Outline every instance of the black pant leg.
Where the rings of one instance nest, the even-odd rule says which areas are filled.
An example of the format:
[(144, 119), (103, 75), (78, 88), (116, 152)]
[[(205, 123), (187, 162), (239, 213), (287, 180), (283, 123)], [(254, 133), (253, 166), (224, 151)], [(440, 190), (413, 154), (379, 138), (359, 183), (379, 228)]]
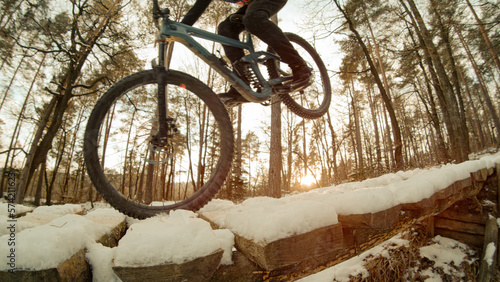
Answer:
[(248, 6), (243, 19), (243, 24), (248, 31), (258, 37), (276, 51), (276, 52), (284, 62), (290, 65), (297, 65), (303, 63), (303, 60), (280, 28), (269, 19), (272, 16), (278, 13), (285, 4), (286, 4), (287, 0), (252, 0)]
[[(239, 40), (239, 35), (245, 28), (243, 24), (239, 23), (231, 22), (228, 16), (224, 21), (219, 24), (218, 29), (218, 34), (237, 40)], [(229, 60), (233, 62), (239, 59), (245, 55), (242, 49), (225, 45), (223, 45), (224, 51)], [(246, 10), (248, 6), (244, 6), (238, 10), (235, 14), (239, 14), (244, 15)]]

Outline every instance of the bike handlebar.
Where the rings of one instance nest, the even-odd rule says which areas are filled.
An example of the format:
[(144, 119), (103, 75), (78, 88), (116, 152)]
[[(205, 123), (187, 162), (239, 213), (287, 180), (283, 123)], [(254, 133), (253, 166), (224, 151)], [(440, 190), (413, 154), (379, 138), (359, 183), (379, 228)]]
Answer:
[(159, 7), (158, 0), (153, 0), (153, 16), (155, 20), (159, 19), (161, 15), (160, 9)]
[(158, 0), (153, 0), (153, 17), (155, 24), (159, 30), (160, 28), (160, 27), (158, 23), (158, 20), (163, 17), (168, 17), (169, 13), (170, 15), (170, 11), (168, 8), (164, 9), (160, 9), (159, 5)]

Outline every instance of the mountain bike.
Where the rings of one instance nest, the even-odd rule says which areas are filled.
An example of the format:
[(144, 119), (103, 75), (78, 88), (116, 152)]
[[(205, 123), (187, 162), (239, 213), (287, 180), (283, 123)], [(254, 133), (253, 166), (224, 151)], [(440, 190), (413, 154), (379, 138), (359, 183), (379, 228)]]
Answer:
[[(304, 118), (312, 119), (321, 117), (329, 108), (331, 96), (331, 87), (327, 71), (319, 55), (307, 41), (292, 33), (285, 34), (313, 70), (314, 82), (308, 87), (293, 85), (291, 71), (281, 68), (280, 59), (270, 47), (265, 51), (255, 51), (251, 35), (247, 32), (245, 41), (239, 41), (215, 34), (171, 20), (169, 9), (160, 9), (157, 0), (153, 0), (153, 16), (159, 32), (157, 41), (158, 51), (158, 62), (152, 69), (132, 74), (112, 86), (96, 103), (87, 123), (84, 139), (84, 156), (88, 174), (93, 184), (104, 199), (118, 210), (132, 217), (145, 218), (177, 209), (198, 210), (211, 200), (223, 185), (231, 170), (234, 147), (233, 128), (227, 109), (211, 88), (190, 74), (170, 69), (166, 63), (169, 47), (175, 42), (181, 43), (218, 73), (250, 102), (267, 104), (275, 94), (294, 113)], [(239, 61), (250, 66), (245, 74), (246, 82), (234, 71), (223, 58), (213, 54), (198, 42), (201, 39), (245, 49), (247, 54)]]

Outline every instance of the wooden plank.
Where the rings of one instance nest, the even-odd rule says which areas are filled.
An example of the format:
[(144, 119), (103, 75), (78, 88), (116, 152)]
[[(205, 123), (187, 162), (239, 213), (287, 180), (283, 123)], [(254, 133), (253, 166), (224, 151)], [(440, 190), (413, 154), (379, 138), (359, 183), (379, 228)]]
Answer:
[(480, 235), (484, 235), (485, 233), (485, 226), (480, 224), (472, 223), (468, 223), (454, 220), (445, 218), (435, 217), (435, 227), (445, 229), (466, 233)]
[(345, 249), (353, 249), (355, 254), (357, 254), (363, 251), (361, 246), (367, 242), (380, 235), (385, 233), (386, 231), (369, 228), (357, 228), (343, 227), (343, 231), (344, 243)]
[(224, 251), (220, 250), (220, 249), (213, 254), (180, 264), (165, 264), (153, 266), (135, 267), (120, 267), (114, 266), (113, 269), (117, 276), (124, 282), (131, 281), (205, 281), (209, 279), (218, 267)]
[[(484, 238), (483, 250), (479, 270), (478, 277), (477, 281), (492, 281), (495, 276), (497, 261), (497, 256), (496, 252), (498, 251), (497, 247), (498, 243), (498, 227), (496, 218), (492, 218), (487, 221), (486, 226), (486, 232)], [(493, 253), (489, 253), (487, 252), (492, 251)], [(492, 250), (489, 249), (493, 248)]]
[(326, 263), (332, 258), (338, 255), (344, 249), (341, 223), (324, 227), (305, 233), (267, 243), (261, 243), (250, 240), (235, 234), (235, 244), (238, 249), (249, 258), (263, 268), (269, 271), (281, 269), (291, 266), (295, 266), (298, 271), (300, 268), (313, 267)]
[(106, 233), (96, 240), (97, 243), (101, 243), (103, 246), (110, 247), (115, 247), (117, 246), (119, 241), (125, 234), (127, 230), (127, 224), (125, 218), (124, 220), (110, 230), (110, 232)]
[(212, 276), (209, 281), (227, 281), (234, 282), (263, 281), (268, 274), (268, 271), (266, 271), (252, 261), (248, 259), (245, 255), (238, 251), (234, 251), (232, 257), (233, 265), (221, 265)]
[(425, 223), (426, 227), (426, 233), (427, 237), (433, 238), (435, 236), (435, 232), (436, 222), (435, 216), (431, 216), (427, 218)]
[(341, 222), (343, 227), (362, 228), (370, 228), (380, 230), (385, 230), (390, 229), (398, 222), (401, 211), (401, 206), (400, 205), (393, 207), (386, 210), (374, 213), (344, 215), (340, 214), (338, 216), (339, 222)]
[[(496, 163), (496, 169), (497, 187), (497, 212), (500, 212), (499, 210), (500, 208), (500, 163)], [(500, 263), (500, 247), (497, 247), (497, 263)], [(499, 237), (499, 241), (500, 243), (500, 239)]]
[(471, 180), (474, 185), (466, 186), (468, 181), (459, 180), (448, 187), (437, 192), (430, 197), (414, 203), (406, 203), (401, 205), (401, 209), (409, 214), (410, 217), (415, 218), (424, 218), (434, 214), (438, 214), (447, 209), (456, 202), (465, 198), (470, 197), (475, 195), (482, 189), (484, 182), (478, 182), (473, 179)]
[(484, 240), (484, 236), (459, 232), (451, 230), (438, 228), (435, 228), (434, 233), (435, 231), (435, 235), (438, 235), (456, 240), (472, 246), (479, 247), (483, 246), (482, 245)]
[(25, 282), (50, 281), (92, 281), (91, 269), (85, 258), (85, 250), (82, 249), (67, 260), (60, 264), (57, 268), (53, 268), (36, 271), (15, 271), (14, 273), (4, 272), (0, 272), (0, 281), (21, 281)]
[(485, 225), (486, 222), (488, 218), (489, 217), (485, 214), (464, 213), (463, 211), (458, 210), (451, 208), (445, 210), (437, 215), (438, 217), (443, 218), (451, 219), (464, 222), (474, 223), (478, 224)]
[(474, 180), (480, 182), (485, 182), (489, 174), (489, 172), (487, 168), (483, 168), (475, 172), (472, 172), (471, 175), (473, 179)]

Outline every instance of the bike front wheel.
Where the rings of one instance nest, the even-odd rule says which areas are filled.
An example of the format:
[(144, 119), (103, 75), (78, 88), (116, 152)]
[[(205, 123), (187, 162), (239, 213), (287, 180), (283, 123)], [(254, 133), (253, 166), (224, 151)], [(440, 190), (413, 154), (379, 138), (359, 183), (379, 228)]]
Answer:
[[(304, 89), (285, 94), (279, 94), (282, 102), (294, 113), (301, 117), (308, 119), (315, 119), (321, 117), (328, 111), (331, 100), (331, 86), (329, 76), (326, 68), (321, 58), (313, 46), (312, 46), (303, 38), (295, 34), (286, 32), (285, 34), (299, 54), (308, 64), (312, 69), (314, 80), (311, 85)], [(288, 76), (292, 74), (291, 70), (282, 69), (283, 65), (276, 61), (272, 61), (268, 66), (268, 71), (271, 78), (276, 78), (280, 76)]]
[[(158, 85), (156, 71), (150, 70), (137, 73), (122, 80), (109, 89), (98, 101), (89, 118), (84, 136), (84, 155), (89, 176), (93, 184), (105, 200), (121, 212), (136, 218), (145, 218), (177, 209), (197, 210), (206, 204), (218, 191), (223, 184), (230, 170), (234, 146), (232, 126), (227, 111), (213, 91), (197, 79), (187, 74), (172, 70), (166, 71), (166, 82), (164, 86)], [(158, 87), (165, 87), (167, 102), (169, 135), (159, 145), (157, 135), (159, 127), (157, 93)]]

